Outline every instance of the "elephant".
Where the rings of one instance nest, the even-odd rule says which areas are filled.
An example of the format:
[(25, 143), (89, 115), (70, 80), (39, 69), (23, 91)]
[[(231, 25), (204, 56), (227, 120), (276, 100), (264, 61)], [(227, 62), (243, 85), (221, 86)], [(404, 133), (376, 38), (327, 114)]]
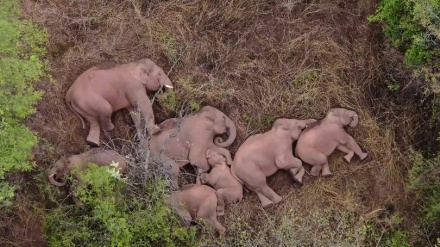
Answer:
[[(176, 118), (167, 119), (158, 125), (162, 130), (157, 134), (152, 136), (150, 142), (150, 149), (152, 159), (163, 163), (171, 168), (171, 176), (172, 188), (178, 188), (178, 181), (179, 169), (189, 163), (194, 164), (197, 168), (197, 174), (196, 184), (201, 184), (199, 174), (210, 170), (211, 168), (206, 159), (206, 150), (209, 148), (225, 156), (228, 162), (232, 163), (231, 153), (225, 147), (230, 146), (234, 141), (236, 137), (236, 128), (234, 122), (222, 112), (216, 108), (211, 106), (204, 106), (195, 113), (184, 117), (180, 120)], [(220, 135), (228, 134), (228, 139), (224, 141)]]
[(208, 223), (216, 229), (221, 236), (226, 232), (226, 228), (218, 221), (217, 216), (216, 208), (218, 199), (216, 193), (214, 189), (206, 185), (189, 184), (184, 186), (179, 190), (172, 192), (169, 196), (167, 200), (168, 205), (176, 210), (179, 215), (183, 218), (184, 222), (188, 225), (189, 222), (198, 218), (206, 219)]
[[(54, 185), (59, 187), (64, 186), (68, 183), (66, 180), (60, 182), (56, 179), (64, 179), (75, 168), (79, 171), (83, 171), (88, 168), (89, 163), (93, 163), (100, 166), (107, 166), (114, 162), (118, 162), (118, 170), (120, 174), (124, 175), (127, 171), (127, 164), (124, 157), (117, 152), (112, 150), (105, 149), (99, 148), (93, 148), (88, 151), (75, 155), (65, 156), (58, 160), (50, 169), (48, 173), (48, 177), (50, 182)], [(82, 182), (79, 179), (78, 175), (75, 174), (75, 176), (78, 181), (78, 187), (84, 186)], [(75, 199), (74, 200), (77, 205), (83, 205)]]
[(313, 176), (319, 176), (321, 172), (323, 177), (329, 177), (333, 175), (329, 168), (328, 158), (334, 151), (336, 149), (347, 154), (343, 157), (347, 163), (350, 163), (354, 154), (358, 155), (361, 160), (363, 160), (367, 157), (368, 153), (363, 152), (353, 137), (346, 133), (344, 127), (349, 126), (353, 128), (357, 126), (359, 122), (358, 114), (354, 111), (343, 108), (332, 108), (327, 113), (325, 117), (317, 122), (314, 126), (311, 126), (300, 135), (295, 148), (295, 155), (301, 159), (305, 163), (312, 165), (310, 173)]
[(158, 91), (163, 85), (169, 91), (174, 87), (171, 81), (161, 68), (148, 58), (144, 58), (136, 61), (124, 64), (116, 64), (110, 67), (96, 66), (90, 68), (81, 74), (74, 82), (68, 90), (65, 97), (66, 103), (69, 107), (81, 120), (83, 129), (85, 128), (83, 117), (90, 123), (90, 129), (87, 137), (86, 142), (93, 146), (99, 146), (100, 128), (106, 131), (111, 131), (115, 128), (111, 121), (111, 116), (113, 112), (124, 108), (128, 110), (138, 130), (141, 128), (141, 121), (135, 113), (138, 107), (141, 116), (144, 120), (149, 134), (153, 135), (159, 131), (159, 127), (156, 125), (151, 103), (146, 92)]
[(301, 160), (293, 156), (292, 144), (297, 139), (304, 128), (318, 120), (310, 119), (301, 120), (285, 118), (278, 118), (273, 124), (271, 129), (263, 133), (253, 135), (247, 138), (237, 151), (231, 168), (232, 175), (238, 178), (247, 188), (256, 193), (263, 207), (263, 208), (271, 204), (278, 204), (283, 198), (279, 195), (268, 186), (266, 182), (266, 177), (273, 175), (276, 171), (281, 169), (289, 171), (296, 182), (302, 183), (301, 179), (304, 172)]
[(217, 214), (220, 215), (224, 215), (225, 202), (232, 203), (241, 202), (243, 195), (243, 187), (241, 182), (235, 177), (231, 174), (230, 167), (227, 165), (232, 165), (232, 162), (228, 163), (225, 156), (211, 149), (207, 149), (206, 154), (207, 159), (208, 163), (212, 168), (209, 173), (202, 173), (200, 176), (202, 183), (206, 183), (212, 185), (216, 191), (218, 199)]

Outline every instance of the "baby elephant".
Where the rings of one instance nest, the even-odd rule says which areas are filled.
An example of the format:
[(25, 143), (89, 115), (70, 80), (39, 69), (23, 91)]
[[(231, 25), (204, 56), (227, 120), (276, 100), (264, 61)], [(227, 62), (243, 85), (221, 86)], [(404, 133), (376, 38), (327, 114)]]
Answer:
[(53, 165), (48, 174), (49, 180), (53, 185), (58, 186), (65, 186), (67, 182), (66, 180), (60, 182), (56, 179), (63, 179), (76, 167), (79, 171), (83, 171), (88, 167), (89, 163), (93, 163), (102, 166), (109, 165), (113, 162), (118, 162), (118, 169), (121, 174), (126, 174), (127, 164), (123, 156), (116, 152), (116, 151), (99, 148), (94, 148), (84, 153), (68, 156), (70, 157), (65, 156), (60, 159)]
[(189, 184), (182, 187), (180, 190), (172, 192), (168, 199), (168, 203), (171, 207), (175, 208), (177, 212), (184, 220), (186, 224), (197, 218), (206, 219), (208, 223), (216, 229), (221, 236), (225, 233), (226, 229), (217, 219), (216, 206), (217, 208), (217, 200), (216, 191), (212, 188), (206, 185)]
[(235, 177), (231, 174), (231, 170), (227, 164), (227, 160), (225, 156), (217, 152), (212, 149), (207, 149), (206, 156), (208, 163), (212, 168), (210, 173), (202, 173), (201, 178), (202, 182), (205, 182), (211, 185), (215, 188), (218, 199), (217, 214), (220, 215), (224, 215), (225, 201), (229, 203), (233, 203), (240, 202), (243, 196), (243, 187), (241, 182)]

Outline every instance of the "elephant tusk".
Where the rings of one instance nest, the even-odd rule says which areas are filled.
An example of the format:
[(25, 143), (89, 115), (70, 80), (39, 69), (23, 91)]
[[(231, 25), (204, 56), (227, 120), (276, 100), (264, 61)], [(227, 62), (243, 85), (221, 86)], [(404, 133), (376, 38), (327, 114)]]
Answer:
[(175, 88), (173, 86), (167, 85), (163, 85), (167, 88)]
[(52, 174), (50, 175), (48, 176), (51, 177), (52, 177), (56, 174)]

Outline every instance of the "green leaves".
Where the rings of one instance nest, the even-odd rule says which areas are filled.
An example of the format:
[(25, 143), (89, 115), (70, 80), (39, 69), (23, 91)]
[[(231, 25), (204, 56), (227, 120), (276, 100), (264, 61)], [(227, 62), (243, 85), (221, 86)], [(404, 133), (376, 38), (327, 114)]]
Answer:
[(440, 2), (436, 0), (382, 0), (375, 15), (369, 17), (368, 20), (373, 22), (386, 21), (384, 32), (391, 41), (394, 46), (405, 49), (405, 61), (407, 65), (418, 66), (431, 62), (433, 58), (439, 55), (440, 45)]
[(180, 226), (176, 217), (166, 204), (166, 180), (152, 180), (146, 186), (144, 193), (133, 193), (133, 188), (126, 184), (124, 180), (116, 177), (112, 167), (103, 166), (99, 167), (91, 163), (87, 170), (77, 173), (82, 181), (90, 186), (77, 188), (75, 193), (86, 206), (85, 210), (74, 206), (65, 206), (52, 211), (48, 214), (45, 224), (46, 238), (50, 246), (156, 246), (193, 246), (195, 241), (194, 232)]
[[(37, 142), (36, 134), (31, 131), (21, 122), (31, 114), (36, 113), (35, 105), (42, 96), (42, 92), (35, 91), (32, 84), (39, 80), (45, 73), (47, 66), (46, 62), (41, 59), (45, 52), (45, 43), (47, 39), (47, 35), (35, 25), (30, 22), (21, 19), (20, 4), (19, 0), (3, 0), (0, 4), (0, 116), (0, 179), (4, 179), (7, 173), (17, 171), (27, 171), (33, 168), (31, 153), (32, 149)], [(0, 192), (0, 198), (11, 198), (12, 187), (8, 187), (3, 183)]]

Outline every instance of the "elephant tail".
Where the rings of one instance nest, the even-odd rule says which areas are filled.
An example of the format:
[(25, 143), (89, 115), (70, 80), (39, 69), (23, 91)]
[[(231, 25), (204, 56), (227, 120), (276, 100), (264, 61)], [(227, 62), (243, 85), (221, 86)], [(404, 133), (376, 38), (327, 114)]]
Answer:
[(82, 125), (82, 128), (85, 129), (85, 124), (83, 119), (81, 115), (76, 111), (75, 110), (72, 105), (71, 102), (70, 97), (70, 93), (71, 93), (70, 89), (69, 89), (66, 95), (65, 100), (66, 103), (71, 110), (78, 116), (81, 121)]

